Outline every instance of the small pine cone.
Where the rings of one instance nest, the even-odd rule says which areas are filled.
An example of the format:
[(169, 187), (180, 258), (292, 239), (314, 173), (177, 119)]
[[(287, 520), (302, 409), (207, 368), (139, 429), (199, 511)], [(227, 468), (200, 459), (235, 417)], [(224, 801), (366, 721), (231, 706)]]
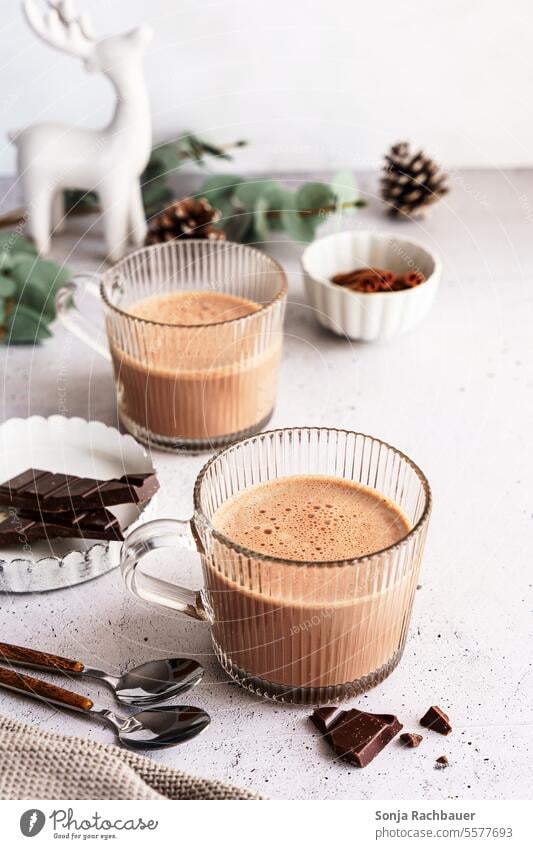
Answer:
[(391, 215), (397, 217), (420, 218), (424, 216), (427, 207), (438, 200), (449, 191), (446, 174), (440, 170), (438, 165), (422, 151), (412, 154), (408, 142), (401, 142), (392, 146), (385, 158), (385, 163), (381, 180), (381, 195)]
[(182, 238), (221, 240), (225, 239), (225, 233), (213, 225), (219, 219), (220, 213), (209, 202), (206, 198), (186, 198), (173, 204), (151, 220), (145, 244), (150, 245)]

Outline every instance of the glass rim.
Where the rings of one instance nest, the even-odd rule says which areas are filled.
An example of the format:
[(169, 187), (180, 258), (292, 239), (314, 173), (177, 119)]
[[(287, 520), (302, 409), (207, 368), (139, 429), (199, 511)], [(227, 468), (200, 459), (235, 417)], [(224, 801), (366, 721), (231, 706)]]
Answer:
[[(100, 295), (105, 306), (122, 317), (149, 325), (170, 328), (193, 329), (218, 327), (246, 321), (261, 315), (270, 309), (288, 294), (288, 280), (286, 272), (278, 262), (267, 254), (252, 246), (227, 240), (213, 241), (206, 239), (178, 239), (169, 242), (141, 247), (122, 258), (103, 273), (100, 283)], [(244, 251), (249, 251), (266, 260), (271, 264), (273, 270), (281, 275), (281, 285), (276, 295), (267, 302), (260, 305), (260, 309), (247, 315), (223, 320), (209, 324), (182, 324), (157, 321), (136, 316), (112, 303), (106, 289), (109, 277), (114, 273), (125, 263), (141, 255), (163, 250), (175, 245), (177, 250), (178, 244), (197, 244), (205, 246), (220, 246), (216, 249), (222, 251), (225, 246), (235, 246)], [(219, 292), (219, 289), (208, 289), (204, 291)]]
[[(194, 513), (192, 519), (193, 524), (198, 518), (202, 525), (206, 529), (221, 543), (241, 555), (266, 562), (304, 567), (324, 567), (355, 566), (370, 561), (377, 557), (404, 547), (412, 538), (418, 535), (428, 521), (432, 506), (432, 494), (429, 481), (418, 465), (402, 451), (389, 443), (371, 435), (342, 428), (313, 426), (292, 426), (264, 431), (226, 446), (214, 454), (201, 469), (195, 481), (193, 496)], [(237, 543), (215, 528), (202, 509), (200, 502), (200, 491), (208, 470), (221, 456), (232, 449), (274, 434), (281, 434), (295, 431), (308, 432), (324, 432), (337, 433), (366, 438), (392, 451), (411, 467), (421, 483), (425, 499), (424, 508), (420, 517), (410, 530), (396, 542), (384, 548), (361, 556), (339, 560), (308, 560), (304, 561), (267, 555), (248, 548)]]

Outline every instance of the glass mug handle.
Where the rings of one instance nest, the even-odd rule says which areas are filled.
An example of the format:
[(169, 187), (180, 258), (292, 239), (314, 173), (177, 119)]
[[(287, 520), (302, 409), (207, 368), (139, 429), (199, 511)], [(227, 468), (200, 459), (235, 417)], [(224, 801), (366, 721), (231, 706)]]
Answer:
[[(83, 315), (76, 304), (75, 297), (81, 290), (100, 300), (100, 295), (98, 283), (100, 276), (93, 272), (81, 272), (73, 276), (69, 282), (58, 290), (55, 300), (58, 319), (71, 333), (87, 344), (90, 348), (108, 361), (112, 361), (105, 338), (99, 329)], [(102, 337), (102, 342), (98, 341), (98, 337)]]
[(152, 576), (144, 572), (139, 566), (141, 559), (154, 550), (171, 547), (199, 552), (191, 530), (191, 521), (168, 519), (148, 522), (130, 533), (122, 545), (120, 564), (122, 575), (127, 588), (138, 598), (178, 612), (198, 620), (209, 621), (209, 617), (202, 600), (201, 592), (189, 589)]

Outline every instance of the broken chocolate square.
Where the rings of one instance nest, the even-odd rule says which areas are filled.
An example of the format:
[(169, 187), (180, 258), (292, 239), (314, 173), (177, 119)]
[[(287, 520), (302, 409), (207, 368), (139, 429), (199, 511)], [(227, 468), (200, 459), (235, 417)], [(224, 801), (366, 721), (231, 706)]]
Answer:
[(420, 744), (423, 739), (423, 736), (412, 732), (405, 732), (400, 735), (399, 739), (402, 744), (403, 745), (408, 748), (417, 748)]
[(361, 767), (366, 767), (401, 730), (403, 726), (395, 716), (389, 715), (372, 714), (354, 709), (346, 711), (335, 708), (319, 708), (314, 713), (311, 719), (318, 728), (324, 731), (325, 738), (336, 753), (342, 758)]
[(443, 769), (447, 768), (450, 764), (448, 758), (444, 755), (437, 757), (435, 764), (435, 768), (438, 769)]
[(336, 717), (346, 712), (334, 706), (324, 706), (326, 707), (317, 708), (311, 716), (311, 720), (321, 733), (326, 734), (332, 725)]
[(431, 706), (423, 717), (419, 720), (421, 725), (438, 733), (445, 735), (449, 734), (452, 730), (449, 720), (449, 718), (439, 706)]

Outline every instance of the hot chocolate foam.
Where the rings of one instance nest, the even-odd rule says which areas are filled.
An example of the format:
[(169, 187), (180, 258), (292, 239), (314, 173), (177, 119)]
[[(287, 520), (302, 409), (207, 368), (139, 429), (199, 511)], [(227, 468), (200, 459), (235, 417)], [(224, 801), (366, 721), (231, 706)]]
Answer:
[(144, 320), (175, 325), (195, 326), (200, 325), (204, 326), (224, 321), (240, 318), (258, 311), (261, 307), (256, 302), (224, 292), (192, 290), (188, 291), (173, 292), (152, 296), (134, 303), (128, 310), (131, 315)]
[(307, 562), (342, 560), (366, 555), (387, 548), (400, 540), (409, 531), (409, 522), (397, 506), (375, 490), (347, 480), (322, 476), (309, 475), (279, 478), (259, 484), (236, 494), (221, 505), (213, 517), (213, 525), (234, 542), (254, 551), (275, 557)]

